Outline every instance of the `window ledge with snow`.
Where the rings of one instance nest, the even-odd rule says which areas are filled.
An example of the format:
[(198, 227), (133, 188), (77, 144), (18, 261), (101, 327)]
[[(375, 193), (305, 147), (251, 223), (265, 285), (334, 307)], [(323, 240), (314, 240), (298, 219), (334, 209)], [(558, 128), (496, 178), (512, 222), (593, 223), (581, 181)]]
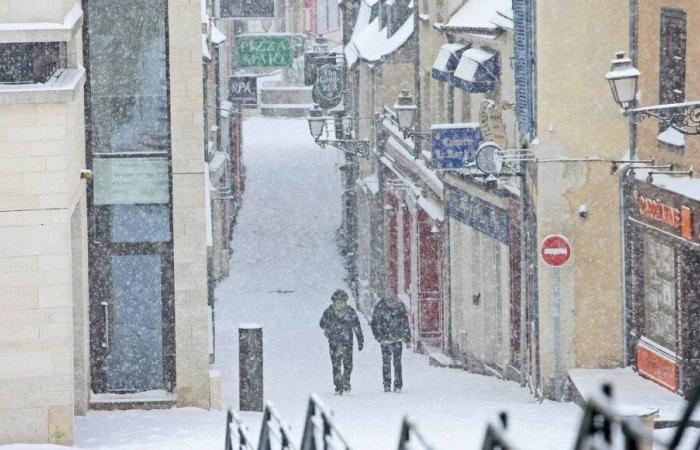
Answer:
[(40, 22), (24, 23), (0, 23), (0, 43), (17, 43), (40, 42), (71, 42), (82, 25), (83, 19), (83, 12), (80, 6), (76, 4), (65, 17), (63, 23)]
[(45, 103), (64, 103), (73, 101), (83, 87), (85, 80), (85, 70), (82, 66), (78, 68), (71, 68), (62, 70), (59, 74), (45, 83), (9, 84), (0, 84), (0, 104), (13, 104), (28, 103), (32, 104)]
[(683, 134), (679, 131), (672, 127), (670, 127), (664, 131), (657, 136), (657, 141), (661, 144), (672, 147), (675, 149), (681, 149), (685, 147), (685, 138)]

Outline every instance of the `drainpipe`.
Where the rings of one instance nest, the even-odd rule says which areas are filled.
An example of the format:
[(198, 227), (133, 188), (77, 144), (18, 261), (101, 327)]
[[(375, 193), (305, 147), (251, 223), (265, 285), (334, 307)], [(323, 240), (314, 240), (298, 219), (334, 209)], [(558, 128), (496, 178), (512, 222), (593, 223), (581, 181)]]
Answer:
[[(418, 107), (416, 111), (415, 122), (420, 133), (422, 130), (422, 115), (421, 111), (423, 103), (421, 84), (421, 58), (420, 35), (419, 2), (414, 0), (414, 37), (413, 37), (415, 53), (415, 60), (419, 62), (414, 65), (414, 87), (416, 94), (416, 103)], [(422, 143), (420, 139), (414, 140), (414, 158), (420, 158), (422, 147)]]
[[(622, 336), (623, 358), (624, 364), (627, 365), (630, 361), (630, 355), (628, 339), (627, 317), (628, 313), (627, 306), (627, 271), (626, 250), (627, 246), (626, 237), (625, 196), (625, 185), (627, 177), (632, 167), (628, 165), (620, 171), (619, 192), (620, 223), (621, 243), (621, 260), (622, 266), (621, 270), (622, 286)], [(633, 64), (637, 65), (637, 51), (638, 31), (637, 27), (638, 7), (638, 0), (630, 0), (630, 12), (629, 16), (630, 24), (629, 30), (630, 48), (630, 56)], [(628, 126), (629, 134), (629, 159), (634, 161), (637, 157), (636, 142), (636, 125), (630, 117)]]

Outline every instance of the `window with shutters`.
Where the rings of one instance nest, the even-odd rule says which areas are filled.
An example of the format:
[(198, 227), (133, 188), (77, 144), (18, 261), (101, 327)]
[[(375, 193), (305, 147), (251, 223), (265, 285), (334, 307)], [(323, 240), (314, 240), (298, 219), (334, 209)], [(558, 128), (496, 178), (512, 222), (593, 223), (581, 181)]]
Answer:
[(514, 61), (516, 92), (516, 112), (520, 133), (531, 136), (536, 135), (535, 116), (534, 85), (534, 64), (535, 60), (533, 34), (533, 0), (513, 0), (514, 18), (514, 46), (515, 56)]
[[(659, 82), (659, 104), (681, 103), (685, 101), (686, 55), (686, 45), (687, 39), (686, 26), (687, 20), (685, 11), (665, 8), (661, 10)], [(660, 123), (660, 132), (664, 132), (669, 126)]]

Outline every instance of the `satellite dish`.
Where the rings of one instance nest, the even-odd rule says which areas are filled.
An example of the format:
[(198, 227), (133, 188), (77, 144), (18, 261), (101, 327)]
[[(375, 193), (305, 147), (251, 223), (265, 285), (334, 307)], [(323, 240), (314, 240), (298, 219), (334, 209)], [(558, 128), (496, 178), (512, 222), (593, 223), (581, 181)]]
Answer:
[(484, 142), (478, 148), (475, 159), (477, 168), (484, 173), (490, 175), (496, 175), (500, 173), (503, 167), (503, 151), (495, 142)]

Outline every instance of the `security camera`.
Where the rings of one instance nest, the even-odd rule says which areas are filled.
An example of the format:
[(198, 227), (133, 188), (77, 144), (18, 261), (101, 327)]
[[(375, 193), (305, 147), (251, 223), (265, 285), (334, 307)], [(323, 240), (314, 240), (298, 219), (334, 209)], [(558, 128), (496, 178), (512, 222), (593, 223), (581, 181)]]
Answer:
[(578, 215), (581, 219), (585, 219), (587, 218), (589, 214), (589, 210), (587, 204), (582, 204), (581, 206), (580, 204), (578, 211)]

